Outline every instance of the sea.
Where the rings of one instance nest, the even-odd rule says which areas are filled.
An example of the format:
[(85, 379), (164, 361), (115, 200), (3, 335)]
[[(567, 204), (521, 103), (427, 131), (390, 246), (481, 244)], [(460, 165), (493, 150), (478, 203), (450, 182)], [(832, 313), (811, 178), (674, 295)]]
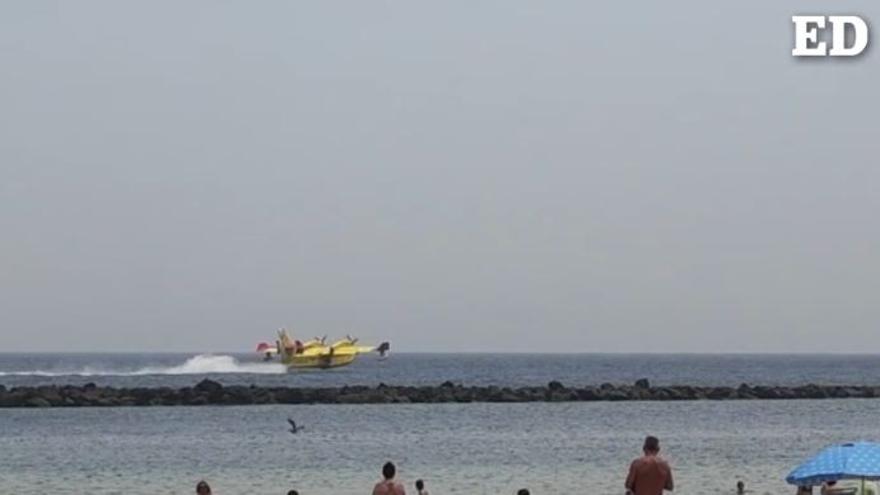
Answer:
[[(408, 491), (414, 493), (413, 481), (423, 478), (431, 494), (512, 494), (525, 486), (534, 494), (624, 494), (623, 482), (630, 461), (639, 454), (644, 435), (659, 436), (663, 454), (673, 465), (677, 494), (733, 494), (740, 479), (752, 494), (794, 494), (783, 478), (794, 466), (830, 443), (880, 439), (880, 399), (838, 399), (789, 401), (609, 402), (583, 403), (208, 406), (191, 407), (0, 409), (0, 494), (192, 494), (199, 479), (207, 480), (215, 494), (286, 494), (289, 489), (312, 495), (369, 494), (385, 461), (394, 460)], [(880, 385), (880, 355), (863, 355), (395, 354), (383, 361), (367, 356), (346, 368), (288, 372), (279, 364), (262, 362), (257, 356), (228, 354), (0, 354), (0, 386), (94, 383), (119, 387), (190, 386), (207, 377), (225, 384), (277, 386), (326, 386), (391, 384), (438, 385), (447, 380), (465, 385), (540, 386), (554, 379), (571, 386), (632, 382), (643, 377), (658, 385), (772, 385), (827, 384)], [(289, 417), (305, 428), (296, 435), (286, 431)]]

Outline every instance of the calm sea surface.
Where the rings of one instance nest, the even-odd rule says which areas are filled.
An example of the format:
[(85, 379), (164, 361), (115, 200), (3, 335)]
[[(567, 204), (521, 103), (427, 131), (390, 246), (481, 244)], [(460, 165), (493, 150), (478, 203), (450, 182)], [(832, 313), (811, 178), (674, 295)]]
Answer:
[[(622, 479), (645, 434), (657, 434), (676, 473), (677, 494), (731, 494), (737, 480), (743, 479), (754, 494), (793, 494), (782, 479), (793, 466), (828, 443), (859, 439), (880, 440), (880, 400), (673, 402), (393, 405), (348, 405), (46, 409), (0, 409), (0, 494), (191, 494), (198, 479), (207, 478), (217, 494), (283, 494), (292, 487), (304, 494), (368, 494), (384, 460), (395, 459), (407, 486), (424, 477), (432, 494), (511, 494), (524, 485), (537, 494), (622, 494)], [(438, 383), (448, 379), (468, 384), (540, 385), (554, 378), (573, 385), (632, 381), (644, 375), (656, 383), (717, 384), (880, 383), (880, 361), (866, 356), (626, 356), (418, 355), (397, 355), (384, 363), (367, 358), (348, 368), (326, 372), (286, 373), (244, 356), (145, 355), (0, 355), (0, 385), (92, 382), (124, 386), (155, 385), (185, 386), (209, 376), (227, 383), (326, 385), (385, 383)], [(286, 417), (295, 418), (306, 430), (296, 436), (286, 432)]]

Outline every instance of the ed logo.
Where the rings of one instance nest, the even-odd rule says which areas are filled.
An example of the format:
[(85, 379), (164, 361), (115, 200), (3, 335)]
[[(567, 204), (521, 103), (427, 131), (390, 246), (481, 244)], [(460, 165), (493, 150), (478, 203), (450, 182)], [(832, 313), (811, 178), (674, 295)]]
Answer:
[[(831, 48), (829, 52), (827, 42), (819, 40), (820, 31), (824, 30), (826, 26), (826, 16), (791, 16), (795, 33), (794, 46), (791, 55), (799, 57), (850, 56), (860, 55), (867, 46), (869, 36), (867, 23), (861, 18), (857, 16), (827, 16), (831, 31)], [(847, 47), (847, 35), (850, 28), (852, 36)]]

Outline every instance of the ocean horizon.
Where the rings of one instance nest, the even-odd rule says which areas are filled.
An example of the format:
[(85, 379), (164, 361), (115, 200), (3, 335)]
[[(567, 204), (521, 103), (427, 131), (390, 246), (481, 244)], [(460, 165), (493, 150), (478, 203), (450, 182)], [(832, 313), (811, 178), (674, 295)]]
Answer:
[(389, 359), (381, 360), (372, 355), (361, 356), (350, 366), (328, 370), (297, 370), (289, 372), (278, 362), (265, 362), (255, 353), (0, 353), (0, 384), (10, 386), (95, 383), (101, 385), (125, 387), (152, 386), (188, 386), (208, 377), (229, 385), (253, 384), (265, 386), (326, 386), (391, 384), (400, 385), (438, 385), (446, 380), (468, 385), (537, 386), (556, 380), (568, 385), (629, 384), (644, 377), (659, 385), (737, 386), (741, 384), (794, 386), (812, 383), (832, 385), (880, 385), (880, 355), (800, 354), (616, 354), (594, 353), (570, 354), (468, 353), (392, 353)]

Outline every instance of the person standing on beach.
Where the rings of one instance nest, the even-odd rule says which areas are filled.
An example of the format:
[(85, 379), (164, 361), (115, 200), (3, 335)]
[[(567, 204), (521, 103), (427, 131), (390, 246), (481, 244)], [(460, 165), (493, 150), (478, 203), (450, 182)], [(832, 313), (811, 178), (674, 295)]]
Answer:
[(382, 467), (383, 480), (379, 482), (374, 486), (373, 495), (406, 495), (403, 485), (395, 481), (394, 478), (396, 474), (396, 467), (392, 462), (388, 462)]
[(671, 468), (667, 462), (659, 457), (660, 446), (657, 438), (653, 436), (647, 436), (643, 446), (643, 456), (632, 462), (625, 484), (627, 495), (662, 495), (664, 490), (672, 491), (674, 486)]

